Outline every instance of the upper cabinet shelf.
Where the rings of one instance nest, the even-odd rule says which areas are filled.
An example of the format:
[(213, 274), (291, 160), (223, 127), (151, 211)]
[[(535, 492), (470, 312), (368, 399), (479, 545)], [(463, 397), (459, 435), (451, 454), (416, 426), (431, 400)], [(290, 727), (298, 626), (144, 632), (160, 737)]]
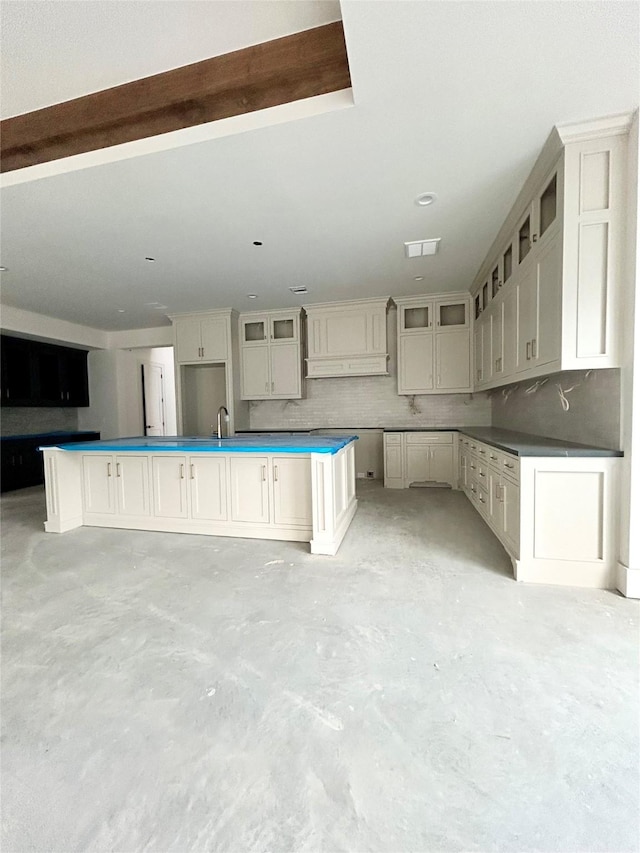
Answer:
[(632, 116), (624, 115), (554, 129), (472, 286), (474, 323), (474, 386), (484, 389), (563, 370), (620, 367), (619, 311), (624, 243), (624, 214), (628, 135)]
[(307, 316), (307, 378), (347, 376), (388, 375), (388, 361), (386, 317), (389, 297), (373, 299), (348, 301), (304, 306)]

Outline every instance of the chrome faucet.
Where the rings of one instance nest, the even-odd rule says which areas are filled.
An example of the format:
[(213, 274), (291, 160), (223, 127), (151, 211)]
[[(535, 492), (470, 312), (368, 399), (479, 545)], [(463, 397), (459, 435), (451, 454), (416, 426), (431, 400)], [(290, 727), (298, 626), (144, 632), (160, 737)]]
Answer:
[[(219, 407), (217, 415), (217, 435), (218, 439), (222, 439), (222, 424), (223, 418), (225, 423), (229, 424), (230, 418), (229, 413), (226, 407), (223, 405)], [(227, 437), (229, 437), (229, 428), (227, 427)]]

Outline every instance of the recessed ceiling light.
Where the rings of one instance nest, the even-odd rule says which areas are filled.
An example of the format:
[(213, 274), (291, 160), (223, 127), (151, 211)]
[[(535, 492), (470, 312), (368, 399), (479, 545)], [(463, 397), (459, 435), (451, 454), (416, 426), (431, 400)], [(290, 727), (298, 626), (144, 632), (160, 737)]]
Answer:
[(427, 192), (419, 195), (415, 200), (416, 205), (421, 206), (427, 206), (433, 204), (437, 199), (437, 195), (432, 192)]
[(4, 267), (5, 266), (0, 266), (0, 271), (8, 271), (8, 268)]
[(155, 262), (155, 258), (151, 257), (145, 257), (145, 260), (149, 262)]
[(117, 309), (117, 312), (120, 313), (125, 313), (125, 309)]
[(307, 287), (304, 285), (300, 286), (295, 286), (289, 287), (289, 289), (292, 293), (297, 294), (306, 294), (308, 291)]
[(253, 245), (256, 246), (262, 246), (263, 244), (263, 242), (261, 241), (253, 241)]
[(435, 255), (441, 238), (428, 238), (423, 240), (407, 242), (404, 243), (406, 258), (414, 258), (429, 255)]
[(420, 281), (424, 280), (424, 276), (415, 276), (414, 279), (416, 281)]
[(258, 295), (256, 294), (250, 293), (252, 294), (247, 294), (247, 298), (251, 299), (255, 299), (258, 298)]

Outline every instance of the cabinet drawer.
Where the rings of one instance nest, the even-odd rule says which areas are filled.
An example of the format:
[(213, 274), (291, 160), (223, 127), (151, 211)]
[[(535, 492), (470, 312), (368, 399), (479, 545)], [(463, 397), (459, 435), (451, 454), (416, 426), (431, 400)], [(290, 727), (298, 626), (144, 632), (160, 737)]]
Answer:
[(488, 467), (483, 460), (478, 460), (477, 467), (477, 475), (479, 484), (486, 488), (488, 481)]
[(388, 445), (396, 445), (402, 443), (402, 433), (385, 433), (384, 438), (384, 442)]
[(429, 432), (427, 433), (406, 433), (406, 444), (453, 444), (453, 433), (447, 432)]
[(516, 456), (509, 454), (503, 453), (501, 462), (502, 474), (516, 483), (519, 483), (519, 461)]

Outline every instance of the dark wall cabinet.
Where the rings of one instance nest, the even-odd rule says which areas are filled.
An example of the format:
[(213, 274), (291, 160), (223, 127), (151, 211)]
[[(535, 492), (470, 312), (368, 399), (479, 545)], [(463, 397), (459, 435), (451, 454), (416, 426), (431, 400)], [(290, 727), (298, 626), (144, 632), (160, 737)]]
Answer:
[(0, 442), (0, 464), (1, 468), (0, 491), (5, 492), (44, 483), (43, 453), (37, 448), (47, 446), (55, 446), (72, 443), (99, 440), (100, 432), (83, 432), (81, 433), (59, 433), (34, 436), (12, 437), (3, 438)]
[(89, 399), (86, 351), (15, 338), (2, 335), (1, 342), (2, 382), (1, 401), (3, 406), (68, 407), (83, 407), (89, 405)]

